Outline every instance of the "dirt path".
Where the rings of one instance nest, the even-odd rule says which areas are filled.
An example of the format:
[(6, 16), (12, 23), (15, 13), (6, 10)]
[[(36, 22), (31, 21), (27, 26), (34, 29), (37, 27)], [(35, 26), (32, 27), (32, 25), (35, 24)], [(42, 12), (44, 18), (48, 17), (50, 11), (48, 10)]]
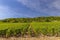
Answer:
[(0, 38), (0, 40), (60, 40), (60, 37), (46, 37), (34, 38), (36, 37), (30, 38), (23, 38), (19, 37), (19, 38), (12, 37), (10, 38)]

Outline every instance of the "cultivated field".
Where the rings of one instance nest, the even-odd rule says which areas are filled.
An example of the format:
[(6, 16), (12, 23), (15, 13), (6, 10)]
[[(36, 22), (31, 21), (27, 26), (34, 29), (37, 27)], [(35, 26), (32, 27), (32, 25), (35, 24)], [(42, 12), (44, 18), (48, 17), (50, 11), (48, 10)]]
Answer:
[[(1, 39), (3, 38), (4, 39), (4, 38), (10, 38), (10, 37), (18, 37), (19, 40), (19, 37), (25, 37), (22, 39), (27, 38), (27, 39), (30, 39), (28, 37), (30, 37), (31, 40), (33, 39), (31, 37), (34, 37), (35, 40), (35, 37), (38, 37), (36, 39), (38, 38), (39, 39), (39, 36), (41, 40), (44, 39), (45, 40), (46, 38), (48, 38), (48, 40), (49, 40), (49, 37), (50, 39), (55, 39), (55, 38), (57, 39), (60, 40), (59, 36), (60, 37), (60, 22), (32, 22), (32, 23), (0, 23), (0, 37)], [(47, 37), (44, 36), (47, 36)], [(45, 37), (45, 39), (44, 38)], [(43, 38), (41, 39), (41, 38)], [(58, 38), (57, 38), (58, 37)]]

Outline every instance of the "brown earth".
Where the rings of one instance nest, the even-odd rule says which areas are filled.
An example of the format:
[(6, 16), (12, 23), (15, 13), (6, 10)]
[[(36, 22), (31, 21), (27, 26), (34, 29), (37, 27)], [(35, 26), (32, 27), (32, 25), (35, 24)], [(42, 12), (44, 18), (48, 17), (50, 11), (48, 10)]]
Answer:
[(60, 40), (60, 37), (37, 37), (39, 38), (33, 37), (25, 38), (21, 37), (15, 38), (17, 37), (12, 37), (8, 38), (0, 38), (0, 40)]

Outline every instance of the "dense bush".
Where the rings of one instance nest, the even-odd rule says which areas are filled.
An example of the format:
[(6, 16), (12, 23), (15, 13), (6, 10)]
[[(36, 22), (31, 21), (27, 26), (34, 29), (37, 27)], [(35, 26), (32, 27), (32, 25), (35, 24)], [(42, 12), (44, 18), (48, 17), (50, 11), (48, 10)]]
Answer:
[(29, 18), (9, 18), (2, 20), (0, 20), (0, 22), (4, 22), (13, 23), (26, 23), (37, 22), (49, 22), (56, 21), (54, 22), (59, 21), (60, 21), (60, 17), (56, 16), (52, 16), (48, 17), (41, 17)]

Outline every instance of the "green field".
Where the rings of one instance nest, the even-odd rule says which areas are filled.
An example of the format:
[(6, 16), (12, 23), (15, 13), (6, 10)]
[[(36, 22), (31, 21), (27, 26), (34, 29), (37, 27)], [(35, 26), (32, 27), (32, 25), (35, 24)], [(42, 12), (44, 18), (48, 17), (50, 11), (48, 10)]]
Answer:
[(0, 37), (5, 37), (16, 36), (16, 37), (20, 36), (29, 35), (33, 37), (42, 36), (42, 35), (47, 36), (60, 36), (60, 22), (34, 22), (30, 23), (0, 23)]

